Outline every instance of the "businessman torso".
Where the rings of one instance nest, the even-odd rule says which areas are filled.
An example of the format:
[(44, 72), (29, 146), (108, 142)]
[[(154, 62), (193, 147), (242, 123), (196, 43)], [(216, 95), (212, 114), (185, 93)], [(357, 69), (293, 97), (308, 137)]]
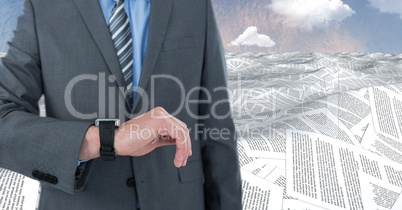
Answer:
[[(47, 117), (68, 121), (92, 121), (97, 118), (115, 118), (128, 119), (158, 106), (162, 107), (187, 124), (193, 143), (193, 153), (186, 166), (177, 170), (172, 163), (176, 147), (167, 147), (159, 148), (147, 155), (140, 157), (119, 157), (113, 162), (107, 162), (97, 159), (84, 164), (77, 170), (74, 194), (69, 194), (48, 184), (43, 183), (39, 209), (134, 209), (138, 198), (142, 209), (205, 209), (240, 208), (241, 199), (233, 123), (229, 116), (220, 119), (198, 118), (199, 115), (211, 114), (223, 115), (228, 112), (229, 106), (227, 100), (214, 107), (206, 102), (202, 106), (198, 102), (202, 100), (210, 102), (227, 99), (227, 92), (215, 88), (225, 88), (224, 62), (220, 42), (209, 1), (191, 0), (151, 0), (151, 11), (148, 42), (136, 98), (134, 105), (124, 99), (124, 82), (114, 46), (97, 0), (30, 0), (25, 5), (25, 14), (20, 21), (15, 36), (15, 47), (29, 55), (32, 61), (24, 67), (37, 64), (30, 73), (34, 79), (26, 87), (39, 87), (31, 90), (34, 98), (41, 93), (45, 95)], [(215, 143), (198, 132), (201, 127), (227, 129), (231, 132), (230, 139), (220, 143)], [(49, 157), (64, 159), (61, 155), (57, 157)]]

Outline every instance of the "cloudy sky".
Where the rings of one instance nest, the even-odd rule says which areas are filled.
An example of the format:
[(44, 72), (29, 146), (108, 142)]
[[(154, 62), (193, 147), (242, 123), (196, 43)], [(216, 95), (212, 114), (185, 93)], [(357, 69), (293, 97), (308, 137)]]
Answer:
[(402, 0), (250, 0), (246, 1), (238, 0), (215, 0), (214, 2), (218, 23), (220, 27), (225, 47), (228, 51), (280, 52), (298, 51), (305, 52), (317, 51), (322, 52), (371, 52), (402, 53), (402, 42), (400, 38), (402, 31)]
[(272, 12), (280, 15), (284, 17), (285, 23), (288, 27), (297, 27), (303, 30), (312, 31), (314, 28), (321, 29), (332, 26), (330, 24), (336, 24), (353, 15), (356, 12), (340, 0), (272, 0), (272, 3), (268, 5)]
[[(339, 52), (343, 51), (354, 52), (369, 52), (402, 53), (402, 41), (400, 37), (402, 33), (402, 0), (212, 0), (216, 11), (216, 16), (221, 32), (224, 45), (226, 51), (278, 52), (300, 51), (305, 52)], [(22, 0), (15, 0), (11, 1), (0, 1), (0, 52), (6, 50), (6, 41), (10, 38), (16, 23), (16, 18), (21, 12)]]

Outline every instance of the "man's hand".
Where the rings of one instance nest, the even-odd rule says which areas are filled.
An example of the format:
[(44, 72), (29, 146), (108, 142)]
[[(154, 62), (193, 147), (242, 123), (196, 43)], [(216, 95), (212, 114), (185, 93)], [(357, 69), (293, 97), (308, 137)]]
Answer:
[[(121, 126), (116, 131), (114, 144), (116, 155), (125, 156), (141, 156), (149, 153), (157, 147), (171, 145), (176, 145), (176, 152), (174, 160), (175, 167), (185, 166), (187, 162), (188, 157), (192, 155), (191, 142), (189, 135), (189, 130), (185, 124), (165, 111), (163, 108), (158, 107), (146, 113), (128, 121)], [(97, 127), (92, 126), (88, 130), (81, 146), (79, 160), (87, 160), (99, 157), (99, 150), (100, 146), (99, 139), (99, 131)]]
[(191, 154), (191, 142), (187, 126), (182, 122), (165, 111), (163, 108), (158, 107), (123, 124), (117, 131), (115, 139), (115, 150), (117, 155), (128, 156), (141, 156), (149, 153), (159, 146), (176, 145), (176, 152), (174, 160), (175, 167), (185, 166), (188, 158)]

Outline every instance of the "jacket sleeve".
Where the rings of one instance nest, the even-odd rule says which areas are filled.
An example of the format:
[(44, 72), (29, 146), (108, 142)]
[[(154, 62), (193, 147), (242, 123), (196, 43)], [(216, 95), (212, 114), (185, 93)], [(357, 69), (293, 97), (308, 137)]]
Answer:
[(210, 0), (207, 0), (207, 29), (203, 70), (201, 84), (207, 91), (201, 91), (200, 100), (211, 101), (211, 103), (204, 103), (199, 105), (199, 112), (200, 116), (209, 116), (199, 121), (204, 128), (204, 132), (208, 132), (214, 129), (218, 131), (222, 134), (222, 138), (217, 139), (215, 135), (211, 132), (208, 139), (201, 139), (202, 153), (205, 177), (205, 197), (207, 209), (241, 209), (242, 197), (241, 182), (238, 159), (235, 129), (231, 114), (226, 81), (226, 64), (221, 41)]
[(19, 18), (13, 39), (9, 43), (9, 49), (5, 57), (0, 59), (0, 167), (5, 168), (40, 181), (44, 185), (56, 188), (72, 194), (76, 190), (81, 190), (86, 181), (92, 161), (83, 164), (77, 168), (77, 163), (80, 147), (84, 136), (91, 122), (73, 121), (63, 121), (48, 117), (39, 117), (38, 101), (43, 93), (41, 75), (41, 59), (39, 51), (35, 22), (34, 9), (30, 0), (25, 0), (23, 14)]

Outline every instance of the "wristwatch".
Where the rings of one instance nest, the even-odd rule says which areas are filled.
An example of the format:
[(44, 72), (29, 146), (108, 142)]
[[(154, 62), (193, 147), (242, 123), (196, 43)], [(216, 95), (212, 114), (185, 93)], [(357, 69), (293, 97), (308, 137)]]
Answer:
[(115, 128), (120, 126), (120, 120), (118, 119), (98, 119), (95, 121), (95, 125), (99, 128), (100, 144), (100, 154), (101, 158), (105, 161), (111, 161), (115, 160), (114, 139), (115, 132)]

